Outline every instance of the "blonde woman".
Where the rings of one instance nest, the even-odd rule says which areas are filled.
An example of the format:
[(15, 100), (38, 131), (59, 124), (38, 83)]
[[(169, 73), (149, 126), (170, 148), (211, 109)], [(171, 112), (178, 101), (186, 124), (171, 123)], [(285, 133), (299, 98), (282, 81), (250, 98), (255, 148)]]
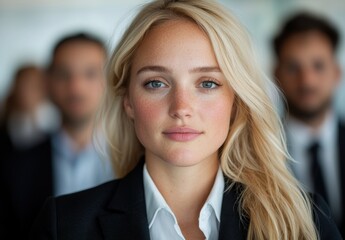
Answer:
[(151, 239), (156, 240), (169, 239), (313, 239), (341, 239), (326, 207), (315, 207), (308, 196), (298, 186), (286, 167), (287, 154), (278, 118), (266, 92), (267, 83), (254, 60), (247, 34), (236, 20), (218, 4), (209, 0), (156, 0), (144, 6), (127, 30), (115, 50), (110, 63), (107, 91), (100, 117), (111, 150), (114, 167), (123, 178), (86, 191), (49, 200), (33, 229), (33, 239)]

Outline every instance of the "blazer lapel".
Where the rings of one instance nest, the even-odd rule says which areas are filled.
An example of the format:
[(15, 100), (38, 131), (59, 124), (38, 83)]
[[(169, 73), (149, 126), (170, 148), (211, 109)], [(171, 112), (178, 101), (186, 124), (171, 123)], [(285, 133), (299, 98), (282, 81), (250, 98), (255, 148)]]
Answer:
[(247, 235), (247, 229), (248, 223), (244, 221), (244, 217), (241, 222), (239, 211), (238, 200), (239, 195), (238, 193), (239, 189), (235, 184), (230, 190), (226, 191), (223, 195), (223, 200), (222, 204), (221, 217), (219, 233), (219, 240), (229, 240), (227, 239), (236, 240), (241, 240), (246, 239)]
[[(150, 240), (147, 218), (143, 182), (143, 161), (130, 174), (120, 181), (118, 187), (114, 193), (108, 205), (105, 213), (99, 216), (99, 221), (103, 235), (106, 240), (126, 239), (130, 240), (135, 239), (146, 240)], [(228, 240), (226, 239), (239, 240), (246, 239), (247, 233), (247, 223), (240, 220), (240, 216), (238, 210), (238, 202), (237, 202), (239, 194), (235, 185), (232, 189), (224, 193), (221, 214), (221, 220), (219, 234), (219, 240)]]
[(121, 180), (108, 205), (105, 213), (99, 216), (99, 222), (103, 233), (104, 239), (108, 240), (125, 239), (139, 239), (148, 240), (150, 239), (147, 219), (143, 182), (143, 160), (136, 168), (123, 179)]

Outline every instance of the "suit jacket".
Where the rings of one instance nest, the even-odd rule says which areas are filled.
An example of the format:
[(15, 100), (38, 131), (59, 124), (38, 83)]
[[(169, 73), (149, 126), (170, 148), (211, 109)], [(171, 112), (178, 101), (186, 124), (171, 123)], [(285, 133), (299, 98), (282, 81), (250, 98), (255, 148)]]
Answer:
[(338, 127), (339, 131), (338, 132), (338, 139), (339, 159), (339, 167), (340, 165), (339, 171), (339, 175), (341, 178), (341, 192), (342, 214), (342, 219), (339, 225), (343, 238), (345, 238), (345, 124), (341, 122), (339, 122)]
[[(51, 141), (49, 138), (36, 146), (30, 149), (22, 151), (14, 151), (9, 158), (2, 159), (1, 163), (0, 184), (1, 188), (0, 209), (0, 238), (2, 239), (27, 239), (31, 226), (47, 198), (53, 194), (52, 165), (52, 150)], [(10, 238), (6, 236), (11, 236)]]
[[(100, 239), (113, 240), (150, 240), (147, 217), (143, 183), (143, 165), (141, 162), (136, 168), (123, 179), (115, 180), (91, 189), (77, 193), (49, 199), (33, 227), (31, 238), (36, 240), (51, 239), (76, 240), (74, 239), (96, 240)], [(248, 224), (247, 220), (241, 220), (238, 211), (238, 204), (239, 188), (232, 188), (232, 190), (224, 192), (219, 235), (220, 240), (230, 239), (235, 240), (246, 239)], [(329, 210), (323, 201), (315, 197), (315, 201), (320, 203), (320, 209), (316, 207), (314, 211), (315, 217), (315, 221), (319, 230), (322, 239), (341, 239), (338, 231), (335, 225), (330, 218), (330, 214)]]
[(14, 149), (14, 145), (10, 137), (7, 129), (5, 124), (1, 124), (0, 127), (0, 156), (1, 162), (5, 161), (12, 153)]

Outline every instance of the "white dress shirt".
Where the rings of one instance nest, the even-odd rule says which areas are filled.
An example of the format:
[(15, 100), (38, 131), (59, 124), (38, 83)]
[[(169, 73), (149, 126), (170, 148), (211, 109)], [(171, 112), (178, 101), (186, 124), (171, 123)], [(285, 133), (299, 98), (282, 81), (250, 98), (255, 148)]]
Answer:
[[(164, 239), (175, 240), (185, 240), (176, 218), (174, 214), (157, 188), (154, 183), (147, 170), (146, 165), (144, 165), (143, 173), (147, 217), (148, 219), (150, 236), (151, 240), (160, 240)], [(206, 201), (201, 210), (199, 217), (199, 228), (203, 233), (206, 240), (217, 240), (219, 232), (221, 208), (224, 189), (224, 179), (221, 168), (219, 167), (213, 187)]]
[(337, 119), (332, 112), (317, 131), (297, 120), (291, 117), (288, 117), (285, 127), (288, 140), (288, 147), (291, 155), (296, 162), (291, 164), (291, 167), (296, 177), (300, 182), (307, 192), (314, 192), (311, 173), (310, 172), (311, 164), (307, 149), (313, 142), (318, 141), (320, 145), (319, 153), (321, 170), (324, 177), (325, 185), (330, 207), (333, 213), (333, 217), (337, 220), (340, 218), (341, 208), (340, 183), (338, 153), (338, 136)]
[(73, 140), (62, 130), (53, 136), (52, 142), (53, 152), (53, 170), (54, 196), (56, 196), (71, 193), (93, 187), (110, 180), (114, 179), (114, 174), (109, 159), (101, 159), (91, 141), (88, 146), (81, 150), (77, 151), (73, 150)]

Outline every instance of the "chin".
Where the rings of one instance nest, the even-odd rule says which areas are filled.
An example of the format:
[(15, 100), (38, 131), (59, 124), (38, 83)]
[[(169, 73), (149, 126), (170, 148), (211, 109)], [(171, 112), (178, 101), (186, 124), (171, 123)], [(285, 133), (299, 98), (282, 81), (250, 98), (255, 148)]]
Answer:
[(321, 102), (313, 103), (307, 103), (305, 102), (304, 104), (298, 103), (300, 104), (295, 104), (292, 102), (288, 102), (288, 109), (290, 113), (298, 118), (305, 120), (311, 120), (320, 116), (321, 116), (327, 112), (331, 107), (332, 102), (330, 98)]
[(184, 152), (175, 152), (171, 153), (167, 156), (164, 157), (165, 161), (170, 164), (177, 167), (191, 167), (200, 164), (203, 160), (208, 158), (208, 156), (202, 156), (200, 155), (200, 151), (196, 152), (186, 151), (182, 151)]
[(88, 123), (89, 123), (92, 118), (93, 117), (89, 115), (91, 114), (65, 114), (64, 117), (65, 121), (72, 126), (82, 126)]

